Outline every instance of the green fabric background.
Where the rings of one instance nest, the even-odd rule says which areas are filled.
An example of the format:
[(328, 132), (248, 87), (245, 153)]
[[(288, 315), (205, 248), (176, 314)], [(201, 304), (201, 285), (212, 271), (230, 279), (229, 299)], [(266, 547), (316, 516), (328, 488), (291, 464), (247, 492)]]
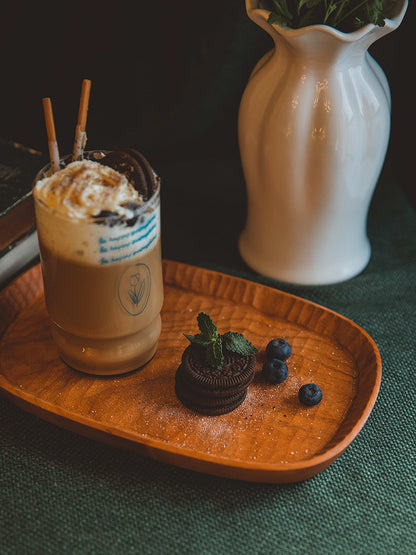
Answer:
[[(58, 25), (49, 25), (52, 11), (41, 15), (55, 48), (47, 55), (64, 58), (63, 64), (22, 56), (19, 64), (5, 68), (11, 72), (17, 67), (19, 127), (5, 123), (6, 136), (42, 149), (45, 142), (41, 113), (29, 122), (42, 96), (54, 96), (62, 152), (72, 147), (72, 126), (75, 118), (68, 105), (77, 106), (81, 76), (93, 79), (93, 87), (88, 127), (89, 147), (103, 147), (102, 136), (108, 145), (141, 146), (162, 178), (163, 257), (223, 271), (279, 288), (315, 301), (354, 320), (374, 338), (381, 352), (383, 371), (381, 390), (373, 412), (356, 440), (337, 461), (315, 478), (293, 485), (266, 485), (227, 480), (172, 467), (97, 443), (56, 427), (26, 413), (0, 397), (0, 554), (223, 554), (416, 554), (415, 523), (416, 491), (415, 437), (416, 433), (415, 375), (416, 297), (416, 216), (400, 189), (396, 170), (387, 164), (372, 202), (368, 230), (373, 249), (370, 263), (362, 274), (342, 284), (320, 287), (302, 287), (279, 283), (255, 274), (243, 264), (237, 253), (237, 239), (245, 217), (245, 188), (236, 146), (236, 120), (239, 99), (251, 67), (270, 44), (266, 35), (247, 20), (240, 0), (230, 0), (224, 8), (223, 2), (199, 3), (185, 1), (158, 11), (152, 2), (145, 9), (159, 13), (156, 25), (152, 17), (130, 22), (122, 8), (97, 11), (91, 3), (77, 4)], [(80, 33), (81, 57), (68, 50), (63, 25), (77, 19), (80, 6), (84, 10), (80, 26), (96, 39), (99, 52), (86, 48), (84, 33)], [(45, 34), (33, 21), (38, 9), (34, 4), (27, 20), (19, 19), (14, 10), (2, 39), (22, 28), (22, 41), (33, 32), (41, 39)], [(154, 35), (160, 49), (145, 48), (141, 35), (132, 33), (134, 24)], [(120, 42), (97, 31), (104, 19), (121, 28)], [(110, 69), (125, 87), (112, 87), (105, 63), (112, 48)], [(394, 65), (391, 51), (386, 47), (383, 68), (392, 69)], [(132, 71), (130, 52), (137, 57), (141, 72)], [(191, 29), (184, 17), (186, 11), (199, 23)], [(198, 10), (202, 5), (207, 10), (203, 18)], [(34, 86), (25, 88), (26, 75)]]

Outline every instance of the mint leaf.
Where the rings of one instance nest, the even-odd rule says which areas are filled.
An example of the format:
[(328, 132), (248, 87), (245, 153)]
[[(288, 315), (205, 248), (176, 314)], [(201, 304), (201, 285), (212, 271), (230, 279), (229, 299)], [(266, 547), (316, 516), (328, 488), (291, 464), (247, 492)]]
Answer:
[(234, 353), (238, 354), (242, 356), (247, 356), (252, 355), (258, 352), (258, 349), (247, 339), (240, 333), (230, 331), (223, 335), (223, 344), (226, 349)]
[(197, 316), (198, 326), (202, 334), (208, 338), (213, 339), (218, 338), (217, 327), (213, 322), (209, 315), (201, 311)]
[(185, 337), (193, 344), (201, 345), (202, 346), (206, 346), (210, 344), (212, 340), (206, 338), (203, 334), (192, 335), (184, 334)]
[(218, 336), (217, 339), (209, 344), (206, 349), (206, 360), (209, 365), (217, 369), (221, 369), (223, 365), (224, 358), (222, 348), (222, 341), (220, 336)]
[(193, 335), (184, 334), (190, 342), (198, 345), (207, 346), (216, 341), (219, 336), (218, 335), (217, 329), (211, 318), (205, 313), (202, 312), (197, 315), (198, 325), (201, 333)]

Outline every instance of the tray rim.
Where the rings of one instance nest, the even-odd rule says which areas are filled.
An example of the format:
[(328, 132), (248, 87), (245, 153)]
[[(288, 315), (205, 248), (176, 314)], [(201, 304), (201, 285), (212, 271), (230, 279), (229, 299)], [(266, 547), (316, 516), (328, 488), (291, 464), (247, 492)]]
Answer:
[[(231, 280), (271, 290), (273, 294), (300, 301), (332, 315), (358, 330), (370, 345), (376, 361), (376, 371), (374, 385), (368, 397), (362, 412), (350, 431), (338, 442), (330, 448), (308, 458), (299, 461), (280, 463), (270, 463), (223, 457), (217, 454), (212, 454), (168, 443), (162, 440), (141, 435), (139, 442), (134, 434), (114, 425), (90, 420), (82, 415), (77, 415), (76, 421), (71, 412), (19, 389), (12, 385), (0, 373), (0, 392), (22, 409), (58, 426), (95, 440), (94, 434), (108, 436), (99, 440), (108, 444), (127, 443), (121, 446), (130, 450), (146, 452), (154, 459), (164, 462), (164, 454), (170, 453), (183, 460), (183, 464), (169, 463), (200, 472), (231, 478), (228, 474), (224, 475), (220, 472), (220, 468), (236, 468), (252, 473), (256, 471), (267, 476), (260, 480), (248, 475), (243, 480), (261, 482), (293, 482), (299, 480), (283, 479), (286, 474), (289, 478), (293, 473), (304, 471), (304, 476), (301, 480), (314, 476), (334, 462), (349, 446), (359, 434), (369, 417), (376, 402), (381, 385), (382, 367), (380, 352), (373, 338), (359, 324), (337, 312), (320, 304), (268, 285), (221, 271), (213, 270), (199, 266), (163, 258), (164, 281), (168, 270), (177, 267), (188, 268), (192, 271), (225, 276)], [(0, 291), (0, 300), (2, 300), (18, 281), (31, 272), (39, 272), (41, 266), (39, 262), (17, 276)], [(26, 305), (20, 308), (0, 333), (0, 350), (2, 345), (2, 339), (21, 312), (43, 294), (42, 290), (33, 295)], [(70, 426), (71, 422), (94, 432), (91, 434), (75, 431)], [(198, 467), (206, 465), (218, 468), (216, 472), (200, 470), (194, 466), (192, 462), (196, 462)], [(59, 424), (55, 423), (55, 418), (64, 420)], [(280, 474), (280, 480), (275, 479)], [(139, 445), (143, 449), (136, 449)]]

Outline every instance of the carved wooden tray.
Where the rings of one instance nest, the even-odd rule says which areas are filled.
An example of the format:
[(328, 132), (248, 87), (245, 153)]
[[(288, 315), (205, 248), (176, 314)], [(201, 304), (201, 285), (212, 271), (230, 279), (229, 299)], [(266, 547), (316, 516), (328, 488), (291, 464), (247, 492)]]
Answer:
[[(91, 438), (136, 451), (157, 460), (197, 471), (240, 480), (263, 482), (293, 482), (306, 479), (325, 469), (348, 447), (364, 425), (375, 403), (381, 380), (381, 361), (377, 347), (369, 335), (355, 323), (323, 307), (275, 289), (220, 273), (170, 261), (164, 261), (165, 302), (162, 315), (163, 325), (159, 348), (153, 360), (140, 371), (123, 376), (102, 378), (82, 374), (69, 368), (60, 360), (50, 334), (47, 314), (45, 309), (40, 265), (35, 266), (18, 278), (0, 293), (0, 390), (19, 406), (55, 424)], [(184, 407), (174, 393), (174, 378), (182, 353), (188, 342), (182, 334), (198, 332), (196, 317), (200, 310), (209, 313), (221, 332), (240, 331), (262, 351), (257, 356), (256, 377), (243, 404), (231, 413), (216, 417), (199, 415)], [(288, 362), (289, 376), (283, 384), (271, 386), (263, 382), (261, 371), (266, 344), (274, 337), (285, 337), (292, 344), (292, 355)], [(323, 391), (323, 401), (310, 409), (301, 405), (297, 397), (300, 386), (309, 382), (318, 383)]]

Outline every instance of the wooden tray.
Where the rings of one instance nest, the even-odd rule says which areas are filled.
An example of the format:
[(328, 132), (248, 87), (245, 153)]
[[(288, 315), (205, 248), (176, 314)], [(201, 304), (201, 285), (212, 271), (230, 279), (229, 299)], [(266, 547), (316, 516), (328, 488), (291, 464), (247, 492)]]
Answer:
[[(50, 334), (47, 314), (45, 309), (40, 265), (31, 268), (0, 293), (0, 389), (19, 406), (59, 426), (118, 447), (129, 448), (157, 460), (197, 471), (235, 479), (262, 482), (293, 482), (306, 479), (328, 467), (350, 444), (364, 425), (375, 403), (381, 380), (381, 361), (377, 347), (369, 335), (353, 322), (323, 307), (275, 289), (219, 273), (170, 261), (164, 261), (165, 300), (162, 317), (163, 325), (159, 348), (153, 360), (140, 371), (120, 377), (103, 378), (85, 375), (70, 369), (60, 360)], [(257, 356), (256, 377), (243, 404), (231, 413), (218, 417), (201, 416), (185, 408), (178, 400), (174, 391), (174, 378), (182, 353), (188, 342), (183, 333), (198, 333), (196, 317), (200, 310), (209, 313), (221, 332), (240, 331), (262, 351)], [(292, 355), (288, 362), (289, 376), (283, 384), (272, 386), (262, 381), (261, 370), (266, 344), (274, 337), (285, 337), (292, 344)], [(308, 409), (299, 403), (297, 395), (301, 385), (310, 382), (318, 383), (323, 391), (323, 399), (319, 405)]]

